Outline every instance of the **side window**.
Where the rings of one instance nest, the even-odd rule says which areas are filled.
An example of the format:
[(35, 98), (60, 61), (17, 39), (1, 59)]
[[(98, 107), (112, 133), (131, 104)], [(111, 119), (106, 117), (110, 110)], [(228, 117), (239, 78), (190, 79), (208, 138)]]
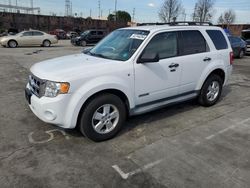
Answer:
[(98, 33), (95, 31), (91, 31), (90, 35), (91, 34), (92, 35), (96, 35)]
[(206, 42), (204, 38), (200, 32), (196, 30), (192, 30), (194, 31), (181, 31), (180, 44), (181, 48), (180, 51), (180, 55), (188, 55), (193, 54), (206, 52), (208, 51), (208, 47)]
[(156, 54), (158, 53), (160, 59), (162, 59), (177, 56), (177, 33), (175, 32), (165, 32), (167, 33), (162, 33), (158, 34), (151, 39), (151, 40), (144, 50), (143, 54), (149, 53), (150, 54), (154, 53)]
[(40, 36), (45, 35), (43, 33), (35, 31), (34, 33), (33, 31), (33, 36)]
[(98, 30), (97, 35), (103, 35), (103, 31), (99, 31)]
[(23, 36), (32, 36), (32, 32), (25, 32), (24, 31)]
[(225, 38), (223, 34), (220, 30), (206, 30), (207, 33), (213, 42), (217, 50), (221, 50), (229, 48), (228, 47), (228, 45)]

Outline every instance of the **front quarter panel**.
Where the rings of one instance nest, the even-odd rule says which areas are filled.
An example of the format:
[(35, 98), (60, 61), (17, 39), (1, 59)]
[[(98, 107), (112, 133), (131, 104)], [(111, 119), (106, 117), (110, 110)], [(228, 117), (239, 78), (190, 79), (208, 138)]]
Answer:
[(76, 126), (78, 115), (83, 105), (87, 100), (88, 98), (101, 91), (109, 89), (114, 89), (118, 90), (122, 92), (127, 96), (130, 108), (134, 108), (133, 90), (133, 86), (132, 86), (130, 81), (125, 80), (120, 77), (116, 76), (101, 76), (103, 77), (96, 78), (85, 83), (78, 89), (73, 93), (67, 109), (67, 111), (65, 119), (66, 128), (73, 128)]

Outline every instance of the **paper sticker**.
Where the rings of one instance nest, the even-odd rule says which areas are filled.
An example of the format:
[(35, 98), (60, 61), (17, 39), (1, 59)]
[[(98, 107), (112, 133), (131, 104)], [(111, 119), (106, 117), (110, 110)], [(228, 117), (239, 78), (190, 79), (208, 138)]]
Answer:
[(133, 39), (144, 40), (147, 36), (148, 35), (136, 34), (132, 34), (130, 38)]

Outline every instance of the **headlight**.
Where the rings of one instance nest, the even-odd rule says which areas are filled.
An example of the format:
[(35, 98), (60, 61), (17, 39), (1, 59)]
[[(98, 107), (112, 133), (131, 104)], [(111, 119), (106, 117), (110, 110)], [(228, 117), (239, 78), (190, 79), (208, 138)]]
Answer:
[(46, 81), (44, 96), (47, 97), (55, 97), (59, 94), (64, 94), (68, 93), (70, 86), (70, 84), (68, 83), (62, 83), (58, 82)]

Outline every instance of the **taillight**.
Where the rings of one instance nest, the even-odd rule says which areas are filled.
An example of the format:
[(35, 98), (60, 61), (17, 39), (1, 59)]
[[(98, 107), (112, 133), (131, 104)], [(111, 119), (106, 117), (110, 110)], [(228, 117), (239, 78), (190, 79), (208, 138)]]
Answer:
[(230, 65), (233, 65), (234, 55), (233, 57), (233, 52), (230, 52)]

